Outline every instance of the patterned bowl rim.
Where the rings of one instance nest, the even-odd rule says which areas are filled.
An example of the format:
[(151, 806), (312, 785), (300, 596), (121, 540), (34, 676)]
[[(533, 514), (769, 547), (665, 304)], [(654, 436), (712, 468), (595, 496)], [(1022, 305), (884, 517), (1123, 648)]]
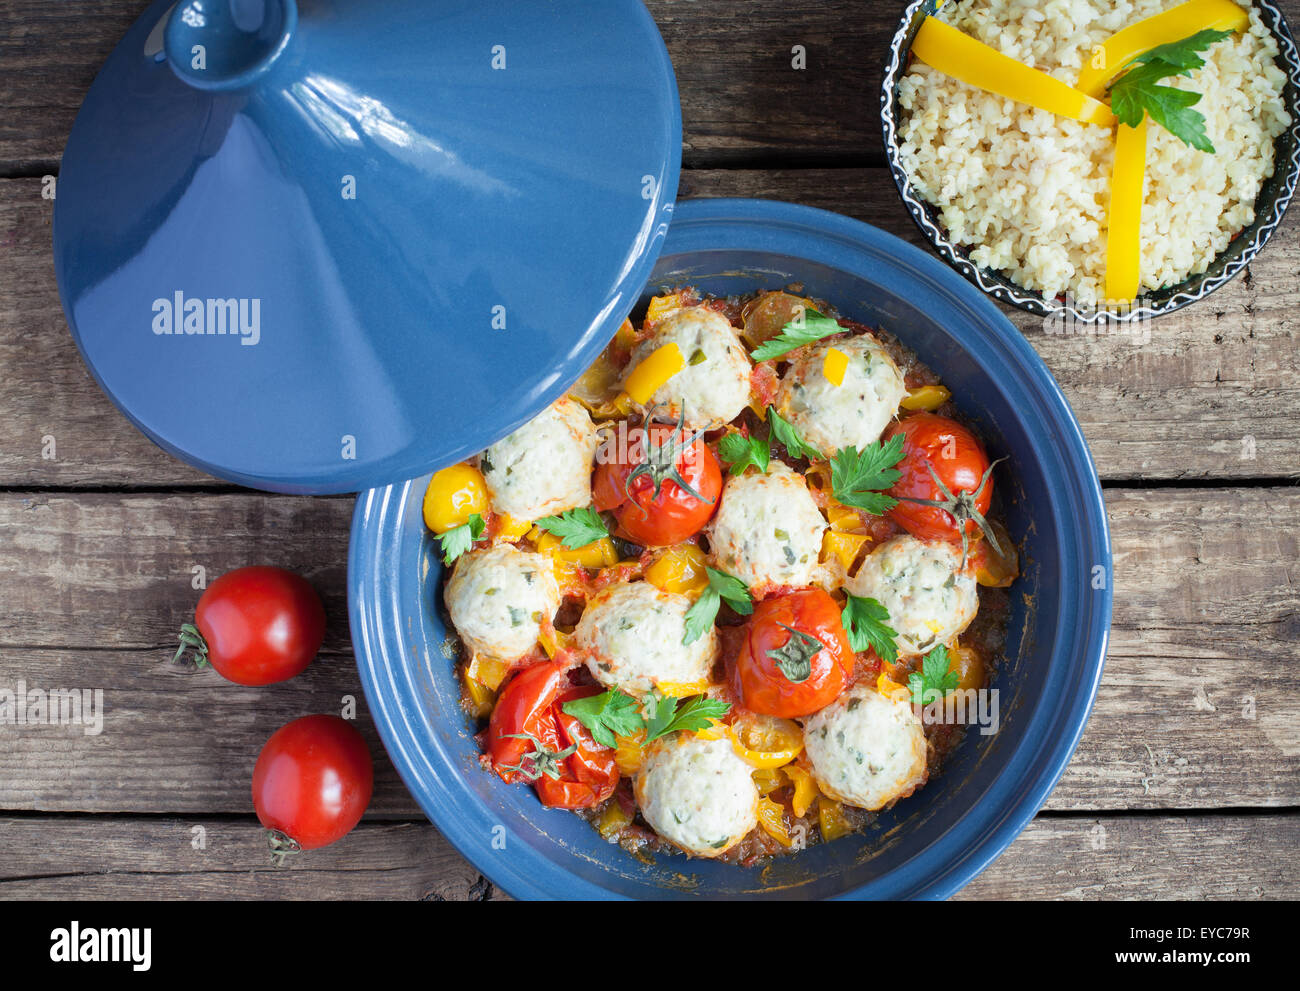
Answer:
[(1258, 255), (1282, 221), (1300, 180), (1300, 54), (1282, 13), (1271, 0), (1252, 0), (1279, 44), (1278, 62), (1288, 78), (1283, 95), (1292, 119), (1289, 128), (1276, 138), (1274, 175), (1264, 182), (1255, 204), (1255, 221), (1242, 230), (1201, 275), (1194, 275), (1178, 285), (1162, 288), (1139, 298), (1139, 304), (1124, 310), (1086, 308), (1058, 298), (1047, 299), (1018, 285), (999, 272), (972, 263), (965, 249), (949, 239), (938, 219), (937, 211), (913, 186), (901, 162), (898, 122), (900, 115), (898, 85), (908, 65), (912, 42), (923, 16), (936, 10), (936, 0), (911, 0), (893, 37), (882, 83), (881, 98), (884, 149), (893, 180), (912, 219), (938, 254), (967, 280), (993, 298), (1031, 313), (1088, 324), (1138, 322), (1169, 313), (1206, 297), (1236, 277)]

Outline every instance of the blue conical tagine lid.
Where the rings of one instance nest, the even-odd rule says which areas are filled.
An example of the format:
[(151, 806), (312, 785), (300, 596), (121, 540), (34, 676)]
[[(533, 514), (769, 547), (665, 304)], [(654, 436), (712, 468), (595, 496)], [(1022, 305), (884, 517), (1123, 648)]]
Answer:
[(103, 389), (140, 430), (173, 455), (212, 475), (257, 488), (304, 493), (343, 492), (403, 480), (464, 458), (507, 434), (560, 395), (597, 355), (632, 308), (661, 248), (678, 186), (681, 144), (680, 110), (672, 67), (654, 23), (639, 0), (165, 0), (150, 7), (116, 48), (86, 96), (63, 157), (54, 218), (54, 256), (63, 306), (84, 360)]

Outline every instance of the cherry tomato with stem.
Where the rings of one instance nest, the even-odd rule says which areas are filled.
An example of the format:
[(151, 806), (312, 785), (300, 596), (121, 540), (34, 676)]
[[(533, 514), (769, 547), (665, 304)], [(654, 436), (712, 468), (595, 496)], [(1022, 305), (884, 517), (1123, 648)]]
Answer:
[(252, 782), (253, 805), (262, 825), (271, 831), (269, 839), (273, 858), (278, 864), (286, 854), (323, 847), (341, 839), (357, 825), (370, 802), (373, 786), (373, 765), (365, 740), (353, 726), (335, 715), (314, 715), (296, 719), (277, 730), (262, 748), (255, 765)]
[(244, 686), (259, 686), (285, 681), (301, 673), (318, 653), (324, 638), (325, 614), (321, 600), (310, 584), (297, 574), (275, 567), (257, 566), (237, 569), (221, 576), (208, 587), (197, 605), (194, 624), (184, 624), (180, 634), (180, 646), (173, 660), (179, 661), (187, 651), (194, 653), (198, 664), (210, 663), (225, 679)]
[(830, 704), (851, 683), (856, 658), (841, 620), (841, 608), (825, 590), (813, 588), (770, 597), (758, 602), (745, 626), (744, 638), (727, 665), (732, 689), (746, 710), (788, 719), (808, 715)]

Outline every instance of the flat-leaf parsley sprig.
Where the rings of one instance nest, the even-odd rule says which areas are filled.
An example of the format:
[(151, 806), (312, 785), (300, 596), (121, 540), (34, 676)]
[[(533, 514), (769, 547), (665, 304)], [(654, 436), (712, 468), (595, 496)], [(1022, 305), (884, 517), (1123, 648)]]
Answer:
[(473, 543), (482, 537), (487, 526), (481, 514), (472, 514), (466, 523), (456, 527), (436, 537), (442, 550), (444, 566), (449, 566), (464, 553), (469, 550)]
[(864, 510), (871, 515), (882, 515), (897, 504), (898, 500), (887, 495), (882, 491), (894, 485), (902, 475), (894, 466), (903, 458), (904, 434), (898, 433), (883, 445), (878, 441), (868, 445), (860, 454), (853, 445), (842, 449), (831, 460), (833, 496), (843, 505)]
[(735, 612), (741, 615), (750, 615), (753, 611), (753, 600), (748, 586), (741, 580), (724, 572), (705, 566), (709, 584), (686, 614), (683, 643), (688, 645), (699, 639), (714, 623), (721, 601), (725, 600)]
[(549, 532), (560, 538), (563, 546), (570, 549), (579, 549), (610, 535), (605, 521), (595, 509), (588, 507), (569, 510), (557, 516), (549, 516), (536, 520), (536, 525), (541, 529)]
[(795, 349), (813, 343), (844, 330), (836, 320), (810, 308), (805, 308), (800, 315), (786, 324), (778, 335), (758, 345), (751, 353), (752, 360), (761, 362), (780, 357)]
[(1216, 152), (1206, 132), (1206, 117), (1192, 108), (1202, 100), (1202, 94), (1159, 84), (1160, 80), (1171, 77), (1190, 76), (1192, 71), (1204, 67), (1205, 61), (1199, 54), (1235, 32), (1206, 29), (1181, 40), (1158, 46), (1137, 57), (1126, 72), (1110, 85), (1111, 109), (1123, 124), (1134, 128), (1140, 124), (1145, 114), (1187, 145), (1210, 154)]

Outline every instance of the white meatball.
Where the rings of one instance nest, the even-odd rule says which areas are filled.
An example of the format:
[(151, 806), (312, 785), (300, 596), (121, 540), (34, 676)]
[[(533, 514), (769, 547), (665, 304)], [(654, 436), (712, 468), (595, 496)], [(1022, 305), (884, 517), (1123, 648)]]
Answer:
[(713, 566), (745, 581), (758, 596), (766, 589), (784, 585), (801, 587), (817, 583), (823, 570), (818, 561), (825, 523), (802, 477), (775, 460), (766, 474), (753, 472), (726, 480), (717, 514), (707, 529)]
[(906, 655), (926, 653), (935, 645), (949, 642), (970, 624), (978, 610), (978, 593), (974, 576), (961, 569), (961, 553), (959, 548), (942, 541), (926, 542), (909, 535), (900, 535), (886, 542), (867, 556), (857, 574), (848, 579), (845, 588), (854, 595), (874, 598), (889, 611), (889, 625), (898, 633), (897, 644), (900, 653)]
[(719, 648), (716, 630), (712, 627), (692, 644), (684, 644), (685, 617), (693, 602), (688, 596), (662, 591), (646, 581), (614, 585), (601, 591), (588, 602), (575, 632), (575, 646), (582, 653), (593, 676), (603, 684), (640, 697), (656, 686), (698, 686), (708, 681)]
[(513, 433), (490, 447), (480, 455), (479, 464), (490, 493), (493, 511), (526, 521), (590, 505), (592, 464), (598, 441), (597, 431), (585, 409), (570, 397), (563, 397)]
[(911, 793), (927, 779), (927, 748), (923, 727), (906, 698), (890, 699), (861, 683), (809, 719), (805, 725), (805, 751), (812, 764), (814, 776), (821, 791), (840, 802), (869, 810), (877, 810)]
[(649, 336), (635, 348), (628, 366), (630, 371), (661, 346), (671, 343), (678, 345), (687, 365), (653, 394), (650, 402), (669, 406), (674, 417), (685, 407), (685, 427), (693, 430), (727, 423), (739, 415), (750, 401), (750, 376), (752, 368), (747, 354), (728, 320), (715, 311), (701, 307), (686, 307), (674, 311), (657, 324)]
[[(860, 451), (877, 440), (893, 418), (907, 393), (903, 375), (890, 355), (869, 335), (863, 335), (822, 343), (803, 349), (783, 376), (777, 399), (778, 410), (796, 429), (804, 439), (828, 456), (844, 447), (855, 446)], [(825, 355), (832, 347), (846, 354), (848, 362), (841, 385), (833, 385), (824, 374)]]
[(752, 777), (753, 768), (739, 757), (728, 739), (706, 740), (689, 733), (679, 733), (650, 745), (635, 782), (635, 794), (643, 816), (657, 833), (687, 852), (702, 857), (719, 857), (757, 827), (758, 792)]
[(538, 641), (542, 620), (552, 620), (562, 600), (551, 562), (541, 554), (521, 551), (504, 544), (489, 549), (469, 551), (457, 561), (454, 572), (445, 589), (445, 601), (453, 624), (468, 648), (474, 653), (512, 662), (530, 651)]

